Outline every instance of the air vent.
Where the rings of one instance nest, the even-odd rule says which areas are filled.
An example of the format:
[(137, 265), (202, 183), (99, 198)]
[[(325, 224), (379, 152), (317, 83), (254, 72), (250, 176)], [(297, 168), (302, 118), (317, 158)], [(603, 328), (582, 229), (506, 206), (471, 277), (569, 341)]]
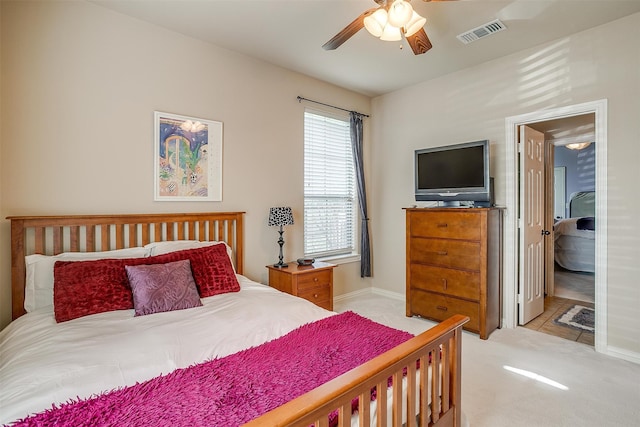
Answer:
[(457, 37), (462, 43), (467, 44), (475, 41), (498, 32), (507, 29), (506, 26), (499, 20), (497, 19), (495, 20), (473, 29), (459, 35)]

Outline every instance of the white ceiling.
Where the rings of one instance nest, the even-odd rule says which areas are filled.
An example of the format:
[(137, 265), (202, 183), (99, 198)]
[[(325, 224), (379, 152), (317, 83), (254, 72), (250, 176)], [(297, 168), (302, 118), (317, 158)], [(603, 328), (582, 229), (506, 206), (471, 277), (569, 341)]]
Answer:
[[(428, 2), (413, 0), (412, 5), (416, 11), (427, 18), (425, 29), (434, 47), (425, 54), (415, 56), (406, 44), (400, 50), (401, 42), (385, 42), (371, 36), (364, 28), (335, 51), (324, 51), (321, 46), (365, 10), (376, 6), (373, 0), (88, 0), (104, 7), (219, 46), (371, 96), (387, 93), (426, 80), (469, 67), (590, 28), (640, 11), (640, 0), (469, 0)], [(455, 36), (498, 18), (508, 29), (467, 45), (462, 44)]]

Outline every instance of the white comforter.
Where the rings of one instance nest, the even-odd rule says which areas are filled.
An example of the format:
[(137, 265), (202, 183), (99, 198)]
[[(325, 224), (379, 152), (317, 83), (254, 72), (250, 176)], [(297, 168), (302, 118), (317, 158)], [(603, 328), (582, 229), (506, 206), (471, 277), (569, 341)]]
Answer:
[(288, 295), (238, 275), (241, 292), (220, 295), (203, 299), (203, 307), (137, 317), (133, 317), (133, 309), (98, 314), (56, 324), (51, 309), (40, 309), (19, 318), (0, 333), (0, 424), (7, 423), (35, 412), (50, 408), (52, 403), (61, 403), (73, 398), (86, 398), (95, 393), (133, 384), (212, 358), (225, 356), (279, 337), (299, 326), (334, 314), (305, 300)]

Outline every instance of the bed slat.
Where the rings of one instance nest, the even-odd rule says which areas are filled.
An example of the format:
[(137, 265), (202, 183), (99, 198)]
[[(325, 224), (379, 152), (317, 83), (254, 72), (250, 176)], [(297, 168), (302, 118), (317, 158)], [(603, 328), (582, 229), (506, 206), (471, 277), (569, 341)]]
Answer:
[(364, 392), (359, 395), (358, 405), (359, 421), (359, 425), (370, 426), (371, 424), (371, 392)]
[[(441, 376), (440, 367), (440, 363), (439, 363), (441, 359), (440, 355), (441, 349), (436, 349), (431, 352), (432, 367), (431, 388), (431, 396), (440, 396), (440, 380)], [(432, 421), (434, 424), (437, 423), (440, 417), (440, 404), (439, 399), (433, 398), (431, 400), (431, 407)], [(437, 363), (433, 362), (437, 360)]]
[[(449, 400), (450, 394), (450, 381), (442, 381), (442, 412), (445, 413), (450, 410), (450, 404)], [(444, 375), (450, 371), (450, 362), (449, 358), (450, 340), (442, 345), (442, 371)]]
[(108, 230), (108, 226), (106, 224), (102, 224), (100, 225), (101, 237), (101, 249), (102, 251), (106, 251), (110, 249), (110, 234)]
[[(418, 413), (416, 409), (416, 372), (417, 372), (415, 363), (410, 363), (407, 369), (407, 398), (406, 396), (407, 412), (409, 414), (414, 414)], [(407, 427), (416, 427), (416, 417), (408, 417), (407, 422)]]
[(62, 231), (62, 227), (53, 227), (53, 246), (54, 254), (58, 254), (63, 252)]
[(88, 251), (94, 251), (95, 249), (95, 226), (93, 225), (89, 225), (88, 227), (87, 225), (85, 232), (86, 232), (85, 241), (85, 250)]
[[(379, 404), (376, 406), (377, 410), (377, 414), (378, 426), (388, 426), (388, 418), (387, 405), (381, 405)], [(377, 402), (386, 402), (387, 400), (388, 389), (387, 386), (387, 381), (385, 378), (384, 381), (379, 382), (376, 386), (377, 396)]]
[(45, 229), (42, 227), (35, 227), (34, 229), (35, 249), (35, 253), (44, 253), (44, 237)]
[[(423, 398), (425, 396), (429, 396), (430, 392), (427, 386), (428, 376), (427, 370), (420, 369), (419, 382), (420, 394), (421, 398), (418, 406), (418, 410), (420, 415), (420, 426), (427, 426), (428, 424), (429, 411), (428, 400)], [(423, 355), (419, 360), (420, 366), (428, 366), (428, 358)]]
[(396, 371), (393, 375), (393, 385), (392, 389), (393, 393), (393, 402), (395, 403), (392, 407), (392, 421), (394, 426), (402, 426), (402, 410), (403, 390), (402, 386), (403, 374), (404, 367), (401, 371)]

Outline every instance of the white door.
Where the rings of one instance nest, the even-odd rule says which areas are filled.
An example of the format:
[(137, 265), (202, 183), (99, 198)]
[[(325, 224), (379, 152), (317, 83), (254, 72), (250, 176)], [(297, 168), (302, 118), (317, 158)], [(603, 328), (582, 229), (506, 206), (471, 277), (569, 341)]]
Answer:
[(566, 166), (554, 167), (554, 218), (558, 219), (562, 219), (566, 217)]
[(526, 126), (520, 126), (520, 225), (520, 263), (519, 286), (519, 324), (524, 325), (544, 312), (544, 264), (545, 258), (544, 243), (545, 239), (544, 182), (544, 134)]

